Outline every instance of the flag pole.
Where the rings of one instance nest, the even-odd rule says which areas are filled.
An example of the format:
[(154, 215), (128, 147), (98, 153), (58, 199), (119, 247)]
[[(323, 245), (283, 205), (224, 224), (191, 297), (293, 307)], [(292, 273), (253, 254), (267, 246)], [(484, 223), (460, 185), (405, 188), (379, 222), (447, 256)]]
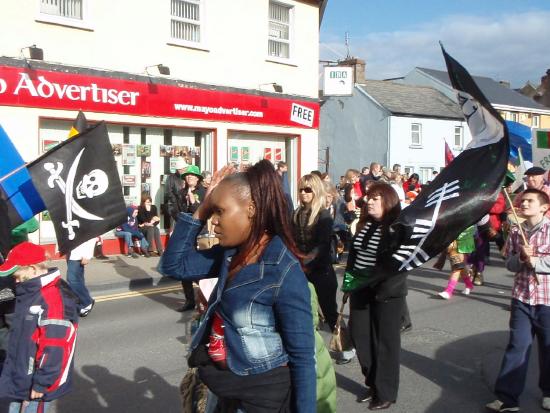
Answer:
[(28, 163), (25, 163), (13, 170), (7, 174), (1, 177), (0, 178), (0, 183), (12, 176), (18, 172), (26, 168), (27, 164)]
[[(519, 222), (518, 216), (515, 210), (515, 208), (509, 195), (505, 188), (502, 188), (502, 193), (503, 191), (508, 201), (515, 219), (525, 246), (528, 246), (529, 244), (522, 227)], [(534, 274), (535, 280), (537, 285), (539, 285), (539, 280), (537, 275), (536, 273)]]

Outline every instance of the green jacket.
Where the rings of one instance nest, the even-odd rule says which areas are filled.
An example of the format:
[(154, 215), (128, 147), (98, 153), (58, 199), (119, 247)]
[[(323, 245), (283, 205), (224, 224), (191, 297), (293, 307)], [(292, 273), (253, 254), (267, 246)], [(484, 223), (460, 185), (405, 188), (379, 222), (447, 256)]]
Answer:
[(474, 232), (475, 234), (475, 226), (470, 226), (462, 232), (459, 235), (457, 239), (457, 247), (459, 253), (472, 253), (475, 249)]
[(332, 413), (336, 412), (336, 380), (335, 373), (330, 355), (326, 347), (324, 340), (317, 330), (319, 321), (318, 312), (318, 299), (312, 284), (308, 283), (310, 288), (313, 319), (315, 331), (315, 337), (316, 351), (315, 355), (316, 363), (317, 385), (317, 413)]

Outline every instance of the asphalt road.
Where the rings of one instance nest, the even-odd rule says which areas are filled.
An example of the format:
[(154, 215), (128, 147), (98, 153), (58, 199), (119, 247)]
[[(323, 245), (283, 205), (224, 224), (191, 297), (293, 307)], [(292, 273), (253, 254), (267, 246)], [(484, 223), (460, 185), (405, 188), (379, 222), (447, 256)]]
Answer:
[[(496, 376), (508, 334), (509, 299), (512, 277), (502, 267), (502, 262), (494, 257), (486, 273), (486, 285), (475, 289), (469, 297), (457, 294), (448, 302), (434, 297), (446, 284), (447, 272), (438, 272), (427, 267), (413, 272), (409, 278), (409, 305), (414, 327), (411, 332), (403, 335), (402, 352), (401, 384), (398, 402), (388, 412), (418, 413), (423, 412), (436, 413), (483, 412), (485, 403), (493, 399), (491, 388)], [(188, 312), (183, 315), (174, 311), (181, 302), (183, 296), (176, 291), (142, 296), (120, 296), (108, 301), (99, 302), (89, 317), (81, 320), (75, 368), (74, 392), (54, 404), (50, 413), (96, 412), (125, 413), (180, 412), (179, 383), (186, 369), (185, 344), (189, 339), (190, 322)], [(368, 407), (356, 403), (355, 398), (362, 390), (359, 364), (354, 360), (350, 364), (336, 367), (338, 386), (338, 412), (366, 412)], [(528, 382), (522, 400), (522, 412), (542, 412), (537, 381), (536, 353), (533, 353)], [(329, 335), (325, 335), (328, 344)]]

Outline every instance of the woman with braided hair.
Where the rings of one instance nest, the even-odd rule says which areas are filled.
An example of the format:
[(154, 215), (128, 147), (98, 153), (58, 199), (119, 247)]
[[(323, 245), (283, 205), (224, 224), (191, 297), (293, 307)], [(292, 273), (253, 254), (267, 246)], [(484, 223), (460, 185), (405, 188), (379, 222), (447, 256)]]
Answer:
[[(234, 168), (229, 166), (215, 173), (204, 200), (192, 216), (184, 213), (179, 213), (174, 231), (159, 265), (159, 272), (177, 279), (193, 281), (205, 278), (220, 277), (210, 297), (207, 309), (190, 346), (189, 366), (198, 368), (200, 378), (218, 398), (218, 407), (222, 409), (240, 409), (248, 412), (316, 412), (316, 397), (315, 346), (310, 294), (307, 281), (298, 258), (299, 254), (294, 242), (287, 208), (280, 180), (270, 162), (263, 160), (243, 172), (234, 174)], [(196, 238), (205, 223), (210, 217), (219, 244), (208, 250), (196, 251)]]

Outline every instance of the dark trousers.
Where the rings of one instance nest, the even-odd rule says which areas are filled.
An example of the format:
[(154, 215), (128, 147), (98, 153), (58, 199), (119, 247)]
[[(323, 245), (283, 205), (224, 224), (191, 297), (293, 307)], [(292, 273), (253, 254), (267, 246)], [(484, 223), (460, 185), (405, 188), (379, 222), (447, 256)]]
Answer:
[(181, 283), (186, 301), (186, 303), (191, 303), (195, 304), (195, 297), (194, 293), (193, 282), (189, 281), (181, 281)]
[(163, 251), (163, 247), (161, 242), (160, 233), (158, 226), (145, 226), (140, 228), (140, 230), (144, 235), (149, 245), (149, 251), (153, 251), (153, 241), (155, 244), (157, 252), (161, 253)]
[(221, 370), (211, 363), (207, 365), (199, 367), (199, 377), (218, 398), (218, 412), (233, 412), (237, 407), (248, 413), (285, 413), (290, 412), (291, 388), (290, 369), (286, 367), (275, 368), (264, 373), (239, 376), (228, 370)]
[(510, 325), (510, 338), (502, 362), (501, 368), (495, 386), (495, 395), (507, 406), (514, 407), (519, 405), (519, 398), (524, 389), (528, 367), (530, 353), (534, 335), (537, 339), (539, 355), (539, 385), (544, 397), (550, 397), (550, 306), (537, 305), (531, 306), (513, 298), (511, 306)]
[(338, 315), (337, 301), (336, 297), (337, 293), (338, 285), (336, 274), (331, 264), (325, 274), (316, 272), (307, 275), (308, 280), (312, 283), (315, 289), (320, 307), (326, 322), (328, 325), (331, 331), (333, 331), (335, 327)]
[(373, 389), (378, 400), (395, 402), (398, 395), (401, 342), (400, 330), (405, 303), (405, 297), (391, 298), (384, 301), (375, 301), (373, 292), (368, 289), (364, 289), (350, 294), (350, 315), (349, 324), (351, 336), (365, 380), (365, 384)]

